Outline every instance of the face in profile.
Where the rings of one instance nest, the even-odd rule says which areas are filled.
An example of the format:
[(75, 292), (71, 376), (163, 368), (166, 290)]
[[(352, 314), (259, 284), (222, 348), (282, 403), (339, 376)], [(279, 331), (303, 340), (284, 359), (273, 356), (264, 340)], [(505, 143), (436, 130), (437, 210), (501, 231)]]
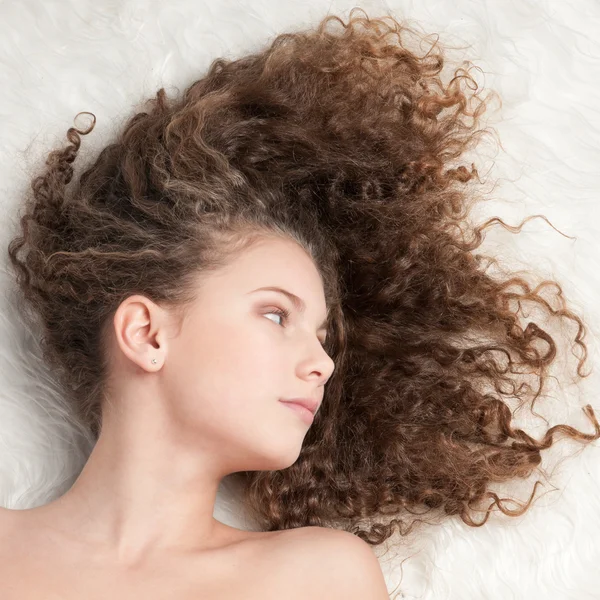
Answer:
[[(219, 457), (219, 466), (230, 472), (246, 470), (278, 470), (292, 465), (298, 457), (302, 442), (310, 426), (298, 412), (279, 400), (304, 397), (322, 400), (326, 382), (334, 370), (334, 363), (323, 347), (327, 332), (320, 328), (328, 314), (321, 277), (309, 255), (293, 241), (269, 237), (259, 241), (224, 269), (203, 280), (198, 296), (177, 337), (170, 340), (163, 371), (166, 400), (175, 427), (185, 445)], [(300, 297), (305, 309), (300, 311), (284, 293), (259, 288), (278, 287)]]

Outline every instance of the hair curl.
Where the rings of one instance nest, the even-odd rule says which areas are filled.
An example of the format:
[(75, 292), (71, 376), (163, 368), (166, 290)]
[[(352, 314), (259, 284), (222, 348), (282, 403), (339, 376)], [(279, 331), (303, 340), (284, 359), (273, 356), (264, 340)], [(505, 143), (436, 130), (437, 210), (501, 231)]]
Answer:
[[(526, 300), (577, 325), (576, 343), (583, 352), (576, 371), (581, 378), (587, 354), (583, 321), (567, 308), (560, 285), (547, 279), (534, 287), (513, 272), (494, 276), (487, 270), (497, 261), (472, 252), (483, 242), (483, 232), (497, 217), (475, 228), (465, 220), (475, 201), (477, 170), (453, 163), (486, 132), (477, 127), (487, 102), (477, 98), (477, 84), (466, 69), (460, 67), (446, 86), (439, 76), (445, 61), (441, 53), (419, 57), (400, 42), (403, 31), (413, 31), (390, 16), (372, 20), (354, 13), (347, 22), (329, 15), (314, 30), (279, 35), (266, 50), (235, 60), (215, 59), (206, 76), (192, 83), (179, 100), (169, 100), (163, 88), (128, 122), (116, 141), (105, 148), (72, 186), (73, 166), (84, 130), (68, 129), (69, 147), (49, 153), (45, 175), (35, 178), (21, 222), (22, 234), (10, 242), (9, 253), (26, 306), (42, 320), (44, 356), (56, 371), (74, 408), (96, 434), (100, 431), (103, 395), (110, 366), (105, 344), (115, 310), (126, 297), (137, 292), (182, 313), (193, 299), (199, 276), (225, 264), (258, 236), (278, 234), (294, 239), (309, 252), (323, 277), (330, 317), (327, 347), (337, 367), (327, 385), (323, 405), (306, 437), (297, 463), (282, 471), (239, 473), (246, 485), (244, 499), (264, 531), (336, 523), (376, 546), (404, 524), (399, 514), (438, 509), (474, 527), (484, 524), (494, 504), (507, 515), (522, 515), (534, 497), (519, 511), (510, 511), (488, 485), (530, 475), (558, 433), (587, 443), (600, 437), (600, 426), (590, 405), (584, 408), (596, 431), (588, 435), (564, 424), (551, 427), (539, 441), (512, 425), (507, 398), (536, 402), (557, 352), (557, 342), (536, 322), (520, 323), (519, 309)], [(493, 500), (480, 523), (468, 511), (488, 497)], [(539, 293), (552, 284), (561, 305), (556, 309)], [(539, 388), (516, 383), (523, 372), (538, 376)], [(341, 31), (331, 31), (330, 21), (341, 23)], [(385, 514), (398, 517), (384, 525)], [(460, 89), (463, 80), (473, 93)], [(369, 520), (367, 530), (356, 524)]]

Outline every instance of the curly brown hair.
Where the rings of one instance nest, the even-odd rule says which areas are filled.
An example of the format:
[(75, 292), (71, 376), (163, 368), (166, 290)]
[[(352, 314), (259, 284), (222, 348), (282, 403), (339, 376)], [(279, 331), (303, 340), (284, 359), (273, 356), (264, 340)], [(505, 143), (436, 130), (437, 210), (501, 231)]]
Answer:
[[(245, 485), (244, 501), (264, 531), (335, 524), (378, 546), (396, 529), (408, 534), (403, 517), (436, 509), (476, 527), (485, 523), (494, 504), (507, 515), (522, 515), (534, 497), (519, 511), (508, 510), (489, 484), (528, 477), (558, 433), (585, 443), (600, 438), (600, 426), (590, 405), (583, 408), (596, 430), (588, 435), (564, 424), (551, 427), (539, 441), (511, 424), (513, 415), (507, 399), (536, 402), (557, 352), (557, 342), (540, 324), (519, 321), (520, 305), (530, 301), (551, 315), (577, 324), (575, 342), (582, 352), (576, 372), (580, 378), (587, 355), (583, 320), (567, 307), (560, 285), (548, 279), (532, 286), (522, 274), (503, 272), (495, 260), (472, 252), (482, 244), (484, 229), (494, 223), (507, 224), (495, 217), (476, 227), (466, 220), (477, 197), (478, 170), (454, 162), (487, 131), (478, 127), (488, 99), (478, 98), (478, 84), (462, 66), (446, 85), (439, 77), (445, 61), (441, 51), (419, 55), (402, 44), (402, 34), (415, 31), (390, 16), (372, 20), (355, 7), (347, 23), (329, 14), (314, 30), (281, 34), (264, 50), (235, 60), (215, 59), (205, 77), (192, 83), (180, 99), (168, 99), (164, 88), (127, 122), (121, 133), (71, 185), (74, 161), (86, 130), (68, 129), (69, 146), (49, 153), (45, 174), (35, 178), (20, 221), (23, 233), (9, 243), (9, 256), (16, 272), (23, 308), (42, 323), (44, 355), (80, 418), (98, 435), (109, 368), (106, 346), (114, 312), (126, 297), (140, 293), (184, 316), (197, 288), (198, 275), (220, 268), (260, 236), (277, 234), (296, 240), (310, 254), (323, 278), (330, 319), (326, 347), (337, 368), (326, 386), (324, 402), (305, 438), (298, 461), (283, 471), (237, 473)], [(493, 499), (482, 521), (476, 523), (469, 511), (488, 498)], [(553, 285), (560, 305), (555, 308), (540, 292)], [(539, 386), (518, 382), (524, 373), (538, 378)]]

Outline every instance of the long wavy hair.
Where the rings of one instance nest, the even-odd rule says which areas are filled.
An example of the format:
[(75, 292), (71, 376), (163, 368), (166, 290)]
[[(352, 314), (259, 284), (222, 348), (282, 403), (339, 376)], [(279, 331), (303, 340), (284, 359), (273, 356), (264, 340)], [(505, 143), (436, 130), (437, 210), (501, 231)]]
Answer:
[[(372, 19), (355, 7), (347, 22), (329, 14), (314, 29), (278, 35), (267, 48), (235, 60), (215, 59), (204, 77), (192, 83), (179, 98), (169, 98), (162, 87), (73, 182), (73, 167), (82, 139), (94, 127), (67, 130), (68, 146), (49, 153), (44, 174), (34, 178), (21, 215), (19, 235), (10, 242), (8, 253), (16, 274), (22, 309), (40, 324), (43, 352), (75, 412), (98, 435), (110, 363), (106, 343), (115, 310), (130, 294), (141, 294), (183, 315), (194, 298), (199, 275), (220, 268), (262, 235), (281, 235), (297, 241), (309, 253), (322, 276), (330, 315), (326, 347), (337, 366), (326, 387), (323, 405), (306, 436), (297, 462), (283, 471), (236, 473), (244, 483), (244, 502), (264, 531), (311, 526), (340, 526), (376, 546), (398, 531), (404, 534), (429, 510), (459, 516), (469, 526), (482, 526), (495, 504), (506, 515), (519, 516), (529, 507), (536, 491), (520, 510), (510, 510), (489, 485), (530, 476), (558, 433), (585, 443), (600, 438), (600, 426), (590, 405), (583, 409), (595, 428), (589, 435), (564, 424), (553, 426), (538, 441), (512, 424), (511, 398), (532, 409), (558, 351), (558, 343), (539, 323), (520, 319), (521, 303), (531, 302), (550, 315), (576, 324), (575, 345), (581, 350), (576, 373), (584, 378), (586, 328), (581, 318), (568, 308), (559, 283), (546, 280), (531, 285), (524, 273), (504, 272), (493, 258), (476, 253), (488, 225), (505, 222), (495, 217), (478, 226), (468, 223), (469, 212), (477, 200), (478, 169), (460, 164), (459, 159), (487, 131), (479, 123), (491, 95), (483, 99), (468, 69), (459, 67), (447, 84), (441, 80), (444, 57), (439, 45), (422, 57), (403, 44), (403, 34), (416, 31), (390, 16)], [(482, 521), (476, 521), (471, 511), (491, 499)], [(549, 286), (557, 290), (555, 307), (540, 292)], [(520, 382), (523, 373), (533, 376), (539, 385)]]

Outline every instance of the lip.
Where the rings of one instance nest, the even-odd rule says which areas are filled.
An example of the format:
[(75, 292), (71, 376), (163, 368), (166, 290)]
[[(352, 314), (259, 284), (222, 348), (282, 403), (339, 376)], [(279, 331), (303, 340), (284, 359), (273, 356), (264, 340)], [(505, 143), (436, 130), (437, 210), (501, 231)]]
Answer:
[(313, 417), (316, 412), (320, 404), (318, 400), (310, 398), (293, 398), (291, 399), (281, 399), (280, 401), (285, 403), (292, 404), (297, 404), (305, 408), (313, 414)]
[(298, 416), (308, 425), (312, 424), (314, 417), (313, 413), (301, 404), (293, 402), (282, 402), (285, 404), (292, 410), (298, 413)]

